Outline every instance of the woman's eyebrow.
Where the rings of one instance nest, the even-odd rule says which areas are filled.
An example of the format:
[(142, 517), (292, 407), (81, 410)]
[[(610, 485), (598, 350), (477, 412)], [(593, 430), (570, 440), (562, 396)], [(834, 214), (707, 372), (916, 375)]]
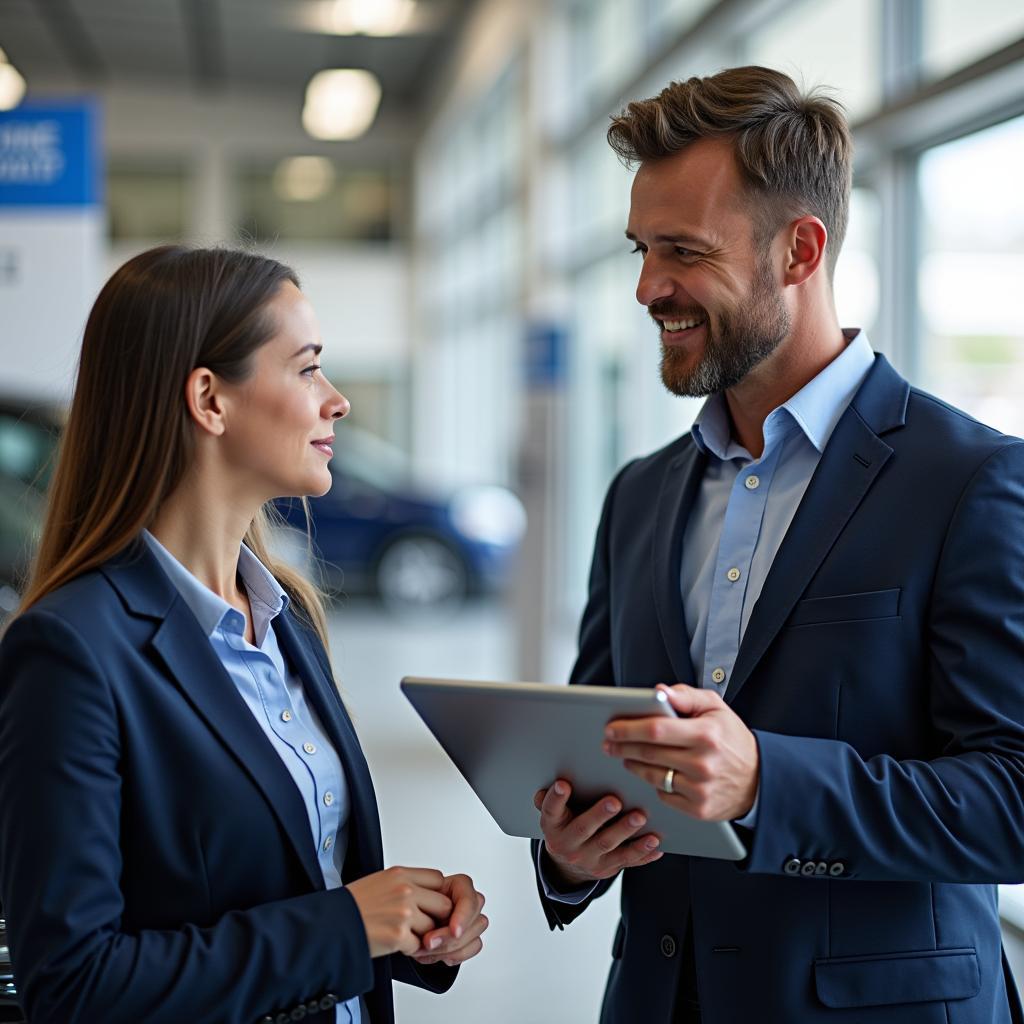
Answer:
[(312, 351), (314, 355), (319, 355), (323, 348), (323, 345), (319, 343), (310, 343), (305, 345), (295, 352), (291, 358), (294, 359), (308, 351)]

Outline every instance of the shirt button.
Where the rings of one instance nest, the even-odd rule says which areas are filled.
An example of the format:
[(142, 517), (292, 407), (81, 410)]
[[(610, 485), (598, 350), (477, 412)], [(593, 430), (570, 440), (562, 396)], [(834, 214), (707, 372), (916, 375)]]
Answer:
[(323, 846), (323, 850), (326, 852), (330, 851), (333, 846), (334, 842), (334, 836), (328, 835), (324, 841)]
[(291, 711), (287, 710), (283, 710), (281, 714), (281, 720), (285, 722), (290, 722), (293, 718)]
[(730, 582), (735, 582), (739, 580), (741, 576), (741, 572), (738, 568), (734, 567), (728, 570), (726, 574), (727, 578)]
[(334, 800), (334, 796), (332, 792), (328, 791), (323, 794), (323, 801), (325, 805), (329, 807), (333, 804)]
[(748, 490), (755, 490), (759, 487), (760, 481), (759, 477), (756, 475), (749, 475), (745, 481), (745, 485)]
[(303, 748), (306, 753), (311, 755), (315, 753), (316, 749), (315, 745), (311, 742), (307, 742), (303, 744)]
[(721, 683), (725, 680), (726, 676), (725, 670), (719, 667), (714, 669), (711, 674), (712, 681), (717, 684)]

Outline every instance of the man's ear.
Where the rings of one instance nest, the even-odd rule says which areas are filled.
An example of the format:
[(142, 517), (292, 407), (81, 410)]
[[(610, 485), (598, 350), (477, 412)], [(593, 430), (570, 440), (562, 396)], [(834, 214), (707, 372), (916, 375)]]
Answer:
[(224, 411), (219, 390), (220, 382), (213, 372), (203, 367), (198, 367), (190, 373), (185, 386), (185, 397), (190, 415), (199, 428), (214, 436), (220, 436), (225, 431)]
[(825, 259), (827, 240), (827, 230), (821, 220), (816, 217), (808, 215), (792, 221), (787, 229), (786, 240), (787, 247), (783, 275), (783, 285), (796, 285), (803, 284), (815, 274)]

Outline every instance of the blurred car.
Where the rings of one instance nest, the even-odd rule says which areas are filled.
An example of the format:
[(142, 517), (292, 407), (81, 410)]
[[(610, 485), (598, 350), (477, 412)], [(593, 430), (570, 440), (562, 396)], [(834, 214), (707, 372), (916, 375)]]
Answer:
[[(374, 435), (347, 424), (339, 428), (331, 466), (333, 486), (325, 496), (309, 499), (311, 535), (322, 584), (331, 591), (374, 593), (387, 605), (400, 610), (455, 604), (470, 595), (496, 592), (507, 582), (517, 547), (525, 529), (525, 512), (519, 499), (505, 488), (488, 485), (467, 486), (449, 491), (426, 488), (414, 482), (406, 454)], [(283, 498), (276, 503), (289, 528), (278, 547), (292, 561), (302, 564), (307, 522), (301, 501)]]
[(55, 405), (3, 395), (0, 399), (0, 625), (16, 607), (42, 522), (46, 490), (52, 470), (53, 456), (61, 425), (61, 412)]

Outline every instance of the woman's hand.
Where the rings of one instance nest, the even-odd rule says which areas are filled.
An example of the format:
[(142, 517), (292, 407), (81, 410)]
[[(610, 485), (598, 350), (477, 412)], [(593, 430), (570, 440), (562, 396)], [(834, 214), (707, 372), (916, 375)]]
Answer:
[(392, 867), (350, 882), (347, 887), (359, 910), (367, 936), (371, 958), (399, 952), (411, 955), (421, 949), (421, 939), (453, 916), (454, 901), (444, 889), (451, 888), (448, 879), (435, 869)]
[(423, 935), (421, 948), (412, 955), (415, 961), (422, 964), (431, 964), (442, 962), (449, 966), (455, 966), (477, 955), (483, 946), (481, 936), (489, 924), (488, 918), (481, 913), (485, 900), (484, 896), (475, 889), (472, 879), (463, 873), (444, 877), (441, 891), (453, 902), (453, 910), (446, 924)]

